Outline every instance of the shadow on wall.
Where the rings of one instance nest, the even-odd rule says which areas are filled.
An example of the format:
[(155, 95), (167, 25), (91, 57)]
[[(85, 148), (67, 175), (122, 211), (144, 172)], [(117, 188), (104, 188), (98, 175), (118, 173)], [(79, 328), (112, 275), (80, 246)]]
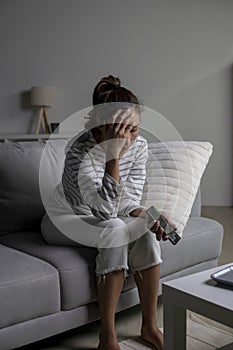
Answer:
[(32, 109), (32, 107), (30, 101), (30, 90), (28, 90), (21, 92), (20, 100), (21, 108), (21, 109), (25, 110)]
[(20, 106), (22, 110), (27, 111), (31, 110), (32, 114), (32, 116), (30, 119), (30, 123), (28, 128), (28, 132), (32, 134), (36, 127), (36, 117), (37, 109), (36, 107), (31, 105), (31, 94), (30, 90), (24, 90), (26, 91), (22, 91), (20, 95)]

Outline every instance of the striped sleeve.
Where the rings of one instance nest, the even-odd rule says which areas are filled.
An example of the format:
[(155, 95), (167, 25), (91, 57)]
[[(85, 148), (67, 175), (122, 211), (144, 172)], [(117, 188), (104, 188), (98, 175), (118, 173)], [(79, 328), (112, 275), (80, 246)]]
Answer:
[(146, 140), (141, 141), (140, 147), (137, 151), (137, 157), (133, 163), (131, 167), (123, 188), (121, 196), (121, 199), (119, 203), (118, 214), (120, 216), (129, 216), (132, 211), (137, 208), (141, 207), (140, 203), (143, 191), (143, 189), (146, 177), (146, 164), (148, 157), (148, 148)]
[(107, 173), (105, 172), (100, 183), (99, 178), (95, 171), (93, 171), (92, 160), (88, 154), (85, 158), (80, 167), (78, 175), (78, 180), (82, 197), (85, 202), (90, 208), (94, 216), (95, 216), (103, 220), (107, 220), (111, 218), (116, 218), (119, 204), (118, 204), (122, 190), (122, 183), (119, 183)]
[(120, 197), (123, 185), (119, 183), (107, 173), (100, 179), (98, 173), (95, 169), (91, 152), (83, 153), (80, 148), (75, 151), (70, 152), (66, 159), (65, 168), (63, 174), (63, 189), (66, 197), (69, 203), (74, 210), (76, 206), (78, 207), (80, 203), (85, 203), (90, 209), (94, 216), (102, 220), (106, 220), (117, 217)]

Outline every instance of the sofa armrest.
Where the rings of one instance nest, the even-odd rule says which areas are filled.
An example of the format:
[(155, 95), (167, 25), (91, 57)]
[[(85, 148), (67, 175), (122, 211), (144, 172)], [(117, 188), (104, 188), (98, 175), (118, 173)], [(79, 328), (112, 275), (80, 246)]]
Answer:
[(190, 216), (193, 217), (200, 217), (201, 215), (201, 195), (200, 186), (199, 188), (195, 198), (191, 211)]

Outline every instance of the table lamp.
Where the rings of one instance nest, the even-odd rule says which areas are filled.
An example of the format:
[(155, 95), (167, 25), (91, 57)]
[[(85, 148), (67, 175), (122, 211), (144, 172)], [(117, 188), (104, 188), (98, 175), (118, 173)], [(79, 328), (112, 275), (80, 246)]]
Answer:
[(42, 119), (44, 119), (44, 131), (45, 133), (49, 133), (51, 132), (50, 127), (48, 120), (48, 116), (46, 107), (49, 106), (53, 105), (55, 97), (55, 88), (50, 86), (38, 87), (40, 86), (33, 86), (35, 87), (31, 87), (31, 104), (35, 106), (40, 106), (40, 110), (39, 112), (35, 134), (39, 134), (41, 128), (43, 128), (42, 125)]

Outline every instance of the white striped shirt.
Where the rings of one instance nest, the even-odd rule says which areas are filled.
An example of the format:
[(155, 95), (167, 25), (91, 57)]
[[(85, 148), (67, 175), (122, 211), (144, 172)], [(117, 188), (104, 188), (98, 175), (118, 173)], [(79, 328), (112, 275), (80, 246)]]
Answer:
[(146, 163), (148, 156), (147, 142), (143, 137), (139, 136), (119, 161), (119, 173), (121, 180), (119, 184), (112, 176), (105, 172), (105, 153), (101, 146), (96, 142), (91, 132), (86, 130), (71, 146), (67, 147), (64, 169), (62, 177), (62, 184), (64, 193), (67, 201), (76, 215), (82, 214), (93, 215), (103, 220), (114, 218), (118, 216), (128, 216), (131, 211), (140, 207), (140, 203), (146, 176)]

